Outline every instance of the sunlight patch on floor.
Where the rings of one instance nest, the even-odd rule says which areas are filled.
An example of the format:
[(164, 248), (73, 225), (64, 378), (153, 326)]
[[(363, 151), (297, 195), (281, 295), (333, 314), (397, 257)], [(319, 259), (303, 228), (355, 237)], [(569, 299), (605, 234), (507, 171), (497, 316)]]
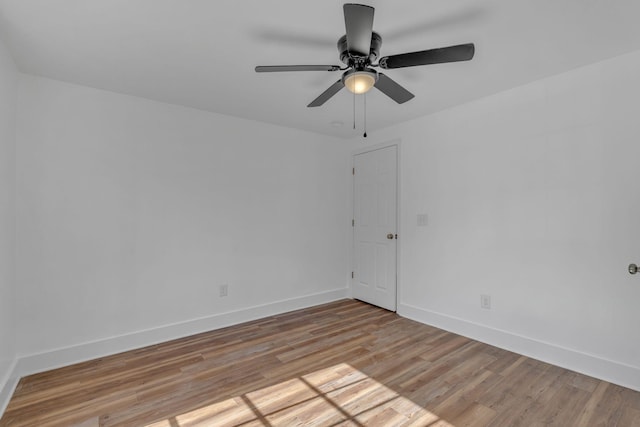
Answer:
[(407, 426), (456, 427), (377, 381), (347, 364), (343, 363), (337, 365), (222, 401), (148, 425), (147, 427), (164, 427), (241, 426), (245, 427), (262, 426)]

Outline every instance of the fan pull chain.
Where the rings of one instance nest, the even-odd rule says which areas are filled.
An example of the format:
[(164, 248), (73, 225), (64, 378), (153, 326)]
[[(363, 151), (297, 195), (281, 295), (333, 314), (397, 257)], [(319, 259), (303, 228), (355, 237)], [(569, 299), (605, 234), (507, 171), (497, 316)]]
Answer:
[(366, 116), (367, 112), (366, 105), (367, 105), (366, 100), (366, 92), (364, 95), (364, 132), (363, 137), (365, 138), (367, 137), (366, 126)]
[(356, 127), (356, 96), (354, 92), (353, 94), (353, 128), (355, 131)]

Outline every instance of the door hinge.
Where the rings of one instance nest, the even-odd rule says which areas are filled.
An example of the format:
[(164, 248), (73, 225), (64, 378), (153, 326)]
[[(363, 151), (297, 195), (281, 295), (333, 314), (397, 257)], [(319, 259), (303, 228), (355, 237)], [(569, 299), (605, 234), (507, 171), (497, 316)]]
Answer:
[(355, 175), (355, 168), (352, 168), (352, 175)]
[(352, 280), (354, 277), (354, 273), (352, 270)]
[(355, 225), (355, 219), (352, 219), (352, 227), (356, 226)]

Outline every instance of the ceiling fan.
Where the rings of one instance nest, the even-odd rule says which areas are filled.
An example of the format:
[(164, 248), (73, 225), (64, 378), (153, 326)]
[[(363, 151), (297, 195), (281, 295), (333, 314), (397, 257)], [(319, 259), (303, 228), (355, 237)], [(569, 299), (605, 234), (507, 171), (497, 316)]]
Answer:
[(366, 5), (348, 3), (343, 6), (346, 30), (346, 34), (338, 40), (337, 45), (341, 61), (347, 66), (333, 65), (289, 65), (259, 66), (255, 67), (255, 72), (316, 71), (345, 71), (341, 78), (308, 105), (308, 107), (317, 107), (322, 105), (344, 87), (355, 94), (362, 94), (375, 87), (401, 105), (415, 96), (386, 75), (371, 68), (378, 67), (385, 69), (392, 69), (425, 65), (472, 60), (476, 48), (473, 43), (464, 44), (382, 57), (378, 60), (382, 39), (380, 35), (372, 30), (374, 14), (374, 8)]

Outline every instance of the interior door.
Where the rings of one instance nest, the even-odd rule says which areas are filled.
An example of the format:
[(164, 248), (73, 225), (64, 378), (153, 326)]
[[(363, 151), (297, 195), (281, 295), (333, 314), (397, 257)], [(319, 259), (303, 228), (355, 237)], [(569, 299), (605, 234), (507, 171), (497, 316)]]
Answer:
[(396, 279), (397, 257), (397, 148), (395, 145), (360, 154), (354, 155), (354, 268), (352, 284), (352, 297), (395, 312), (396, 302), (397, 283)]

